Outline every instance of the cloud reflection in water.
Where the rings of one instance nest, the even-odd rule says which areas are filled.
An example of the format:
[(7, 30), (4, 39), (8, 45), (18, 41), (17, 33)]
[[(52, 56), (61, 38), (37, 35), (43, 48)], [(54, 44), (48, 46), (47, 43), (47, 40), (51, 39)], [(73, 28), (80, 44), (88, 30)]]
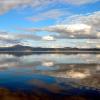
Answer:
[[(95, 85), (91, 85), (94, 87), (100, 88), (100, 85), (96, 85), (99, 84), (100, 84), (99, 80), (100, 78), (100, 61), (99, 63), (100, 58), (100, 54), (75, 54), (71, 55), (57, 54), (48, 54), (34, 55), (30, 55), (18, 57), (13, 55), (1, 54), (0, 57), (0, 74), (2, 70), (4, 74), (5, 73), (10, 73), (14, 75), (29, 75), (36, 74), (43, 75), (52, 76), (56, 78), (58, 77), (61, 78), (65, 78), (69, 79), (73, 81), (78, 81), (78, 83), (82, 83), (83, 80), (88, 83), (88, 79), (90, 82), (94, 76), (98, 75), (98, 77), (95, 77), (95, 81), (96, 81)], [(93, 83), (92, 81), (88, 86)], [(82, 84), (83, 85), (86, 83)]]

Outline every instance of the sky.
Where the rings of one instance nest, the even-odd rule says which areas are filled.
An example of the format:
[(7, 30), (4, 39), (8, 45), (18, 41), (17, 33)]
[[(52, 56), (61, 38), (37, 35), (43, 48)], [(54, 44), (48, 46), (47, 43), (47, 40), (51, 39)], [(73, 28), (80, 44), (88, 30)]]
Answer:
[(36, 47), (53, 47), (57, 48), (62, 47), (69, 47), (88, 48), (100, 48), (100, 0), (0, 0), (0, 47), (7, 47), (19, 44), (22, 45)]

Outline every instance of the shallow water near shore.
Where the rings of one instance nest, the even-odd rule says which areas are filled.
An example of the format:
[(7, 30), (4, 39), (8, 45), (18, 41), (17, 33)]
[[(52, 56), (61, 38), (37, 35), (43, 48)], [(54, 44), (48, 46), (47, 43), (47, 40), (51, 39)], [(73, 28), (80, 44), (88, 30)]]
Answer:
[(33, 100), (44, 100), (43, 97), (46, 100), (89, 100), (99, 100), (100, 98), (100, 60), (100, 54), (41, 54), (25, 55), (19, 56), (11, 54), (0, 54), (0, 96), (1, 100), (12, 100), (10, 99), (19, 100), (29, 100), (29, 98)]

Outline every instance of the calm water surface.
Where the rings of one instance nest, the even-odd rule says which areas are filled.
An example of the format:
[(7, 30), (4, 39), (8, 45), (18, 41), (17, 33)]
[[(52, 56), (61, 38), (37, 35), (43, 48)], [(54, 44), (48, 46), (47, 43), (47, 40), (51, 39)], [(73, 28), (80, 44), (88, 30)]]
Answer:
[[(24, 97), (26, 98), (25, 100), (30, 97), (30, 99), (42, 100), (45, 96), (48, 100), (63, 100), (61, 99), (68, 100), (79, 100), (79, 99), (72, 99), (75, 97), (80, 98), (80, 100), (86, 100), (88, 99), (86, 98), (92, 98), (88, 100), (95, 100), (94, 99), (94, 98), (100, 100), (100, 54), (52, 54), (41, 54), (25, 55), (21, 56), (5, 54), (0, 54), (0, 95), (3, 99), (1, 100), (8, 100), (17, 98), (17, 100), (21, 100), (21, 99), (18, 98), (23, 98), (22, 100), (24, 100)], [(98, 97), (98, 98), (95, 97), (99, 96)]]

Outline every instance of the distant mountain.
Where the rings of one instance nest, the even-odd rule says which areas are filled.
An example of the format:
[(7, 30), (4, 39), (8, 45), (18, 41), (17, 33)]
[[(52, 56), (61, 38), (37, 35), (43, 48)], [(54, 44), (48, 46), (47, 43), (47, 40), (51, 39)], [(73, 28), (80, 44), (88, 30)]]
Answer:
[(100, 47), (99, 49), (97, 48), (72, 48), (68, 47), (62, 48), (49, 48), (35, 47), (26, 46), (18, 45), (14, 45), (16, 46), (6, 47), (0, 47), (0, 51), (3, 52), (21, 52), (19, 51), (28, 52), (32, 52), (36, 51), (34, 52), (38, 51), (36, 52), (42, 51), (47, 52), (45, 51), (50, 51), (48, 52), (52, 51), (56, 52), (60, 52), (63, 51), (61, 52), (66, 51), (100, 51)]
[(19, 45), (15, 45), (15, 46), (8, 47), (4, 47), (0, 48), (0, 51), (9, 51), (7, 52), (12, 51), (25, 51), (29, 50), (32, 51), (32, 47)]

